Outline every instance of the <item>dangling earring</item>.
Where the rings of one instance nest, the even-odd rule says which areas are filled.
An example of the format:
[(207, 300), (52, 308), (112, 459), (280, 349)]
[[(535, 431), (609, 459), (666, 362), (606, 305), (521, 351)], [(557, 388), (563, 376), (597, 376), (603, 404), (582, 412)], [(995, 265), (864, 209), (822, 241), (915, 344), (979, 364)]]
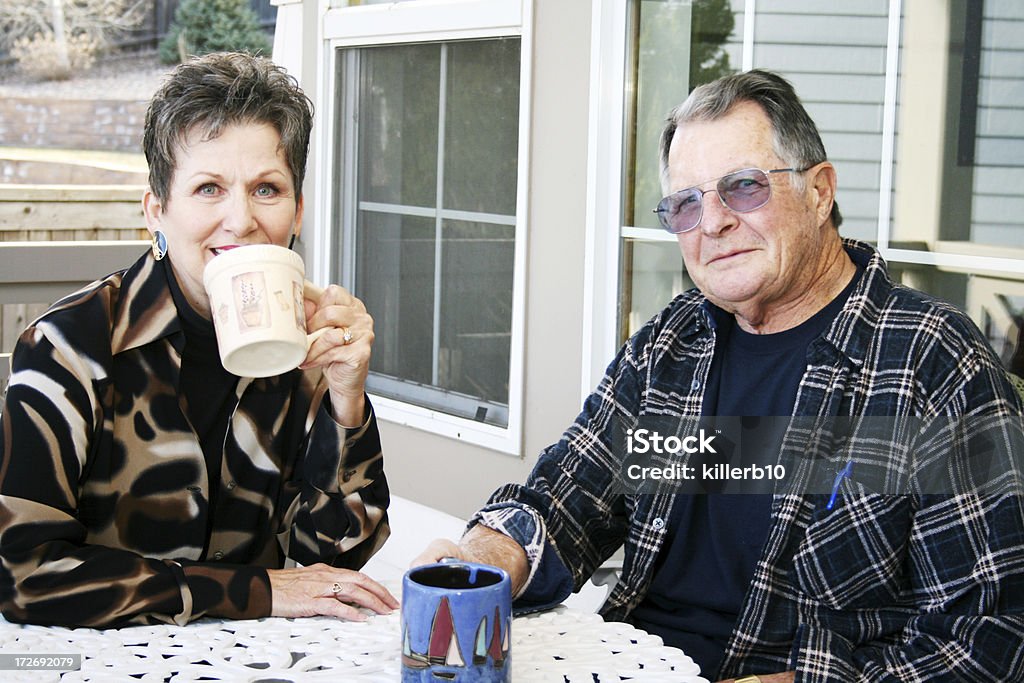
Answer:
[(165, 235), (160, 230), (156, 230), (153, 234), (151, 247), (154, 259), (158, 261), (163, 259), (167, 253), (167, 243)]
[(288, 249), (293, 249), (296, 237), (296, 234), (293, 232), (290, 238)]

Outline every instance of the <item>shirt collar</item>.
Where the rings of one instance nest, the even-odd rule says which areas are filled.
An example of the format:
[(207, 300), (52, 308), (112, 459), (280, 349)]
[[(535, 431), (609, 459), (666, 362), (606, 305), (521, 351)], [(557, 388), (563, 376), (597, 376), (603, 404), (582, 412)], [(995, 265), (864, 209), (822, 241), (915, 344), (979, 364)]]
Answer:
[(850, 239), (843, 239), (843, 246), (854, 263), (864, 271), (844, 306), (822, 340), (855, 365), (863, 364), (868, 354), (871, 341), (876, 334), (880, 311), (884, 309), (894, 285), (888, 274), (886, 265), (879, 252), (866, 243)]
[(166, 259), (157, 262), (149, 250), (123, 273), (117, 300), (114, 304), (111, 344), (112, 352), (115, 354), (145, 345), (159, 339), (177, 334), (173, 341), (178, 348), (183, 341), (180, 323), (168, 284), (168, 277), (173, 277)]

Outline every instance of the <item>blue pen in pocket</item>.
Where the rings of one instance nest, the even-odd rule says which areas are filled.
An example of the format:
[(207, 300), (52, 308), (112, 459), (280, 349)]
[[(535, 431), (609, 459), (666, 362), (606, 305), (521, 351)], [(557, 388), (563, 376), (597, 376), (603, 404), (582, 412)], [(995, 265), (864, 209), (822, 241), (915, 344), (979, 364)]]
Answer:
[(835, 504), (838, 494), (840, 486), (844, 478), (850, 477), (853, 465), (852, 461), (847, 461), (843, 469), (838, 472), (834, 479), (832, 491), (825, 509), (832, 510)]

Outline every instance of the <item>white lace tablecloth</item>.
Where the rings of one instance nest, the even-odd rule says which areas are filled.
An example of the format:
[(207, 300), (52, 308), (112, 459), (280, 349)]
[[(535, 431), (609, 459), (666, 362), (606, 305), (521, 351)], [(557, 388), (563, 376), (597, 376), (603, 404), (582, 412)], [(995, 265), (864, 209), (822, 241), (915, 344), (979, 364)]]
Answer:
[[(400, 616), (397, 612), (386, 616), (373, 616), (365, 622), (349, 622), (328, 618), (287, 619), (276, 618), (242, 621), (201, 620), (183, 627), (158, 625), (102, 630), (13, 625), (0, 621), (0, 654), (82, 654), (82, 667), (74, 672), (0, 670), (0, 681), (118, 682), (137, 681), (233, 681), (257, 683), (315, 681), (376, 681), (391, 683), (400, 680)], [(552, 611), (515, 618), (512, 627), (512, 676), (514, 683), (605, 683), (624, 680), (649, 683), (706, 683), (694, 662), (679, 649), (664, 646), (660, 638), (623, 623), (606, 623), (596, 614), (559, 607)]]

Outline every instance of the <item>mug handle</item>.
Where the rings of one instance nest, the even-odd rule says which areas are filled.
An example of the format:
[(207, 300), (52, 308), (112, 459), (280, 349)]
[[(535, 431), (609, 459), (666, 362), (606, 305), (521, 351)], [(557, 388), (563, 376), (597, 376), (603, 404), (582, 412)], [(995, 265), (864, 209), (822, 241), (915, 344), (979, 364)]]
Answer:
[[(319, 301), (325, 290), (307, 279), (304, 279), (303, 292), (303, 298), (315, 302)], [(321, 328), (311, 333), (307, 334), (307, 351), (317, 339), (325, 333), (329, 328)]]
[(307, 342), (306, 347), (308, 352), (309, 349), (316, 340), (330, 329), (330, 327), (324, 327), (317, 330), (312, 333), (307, 334)]
[(303, 293), (304, 298), (315, 302), (321, 298), (325, 290), (307, 279), (305, 279)]

